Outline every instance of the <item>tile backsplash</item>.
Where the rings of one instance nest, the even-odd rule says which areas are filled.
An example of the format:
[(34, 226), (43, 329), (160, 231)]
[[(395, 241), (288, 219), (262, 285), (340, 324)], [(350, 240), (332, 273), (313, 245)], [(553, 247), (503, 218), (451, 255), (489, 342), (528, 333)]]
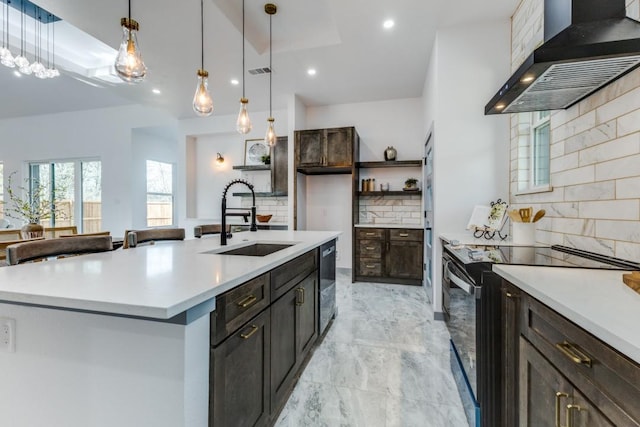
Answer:
[(422, 200), (420, 195), (377, 195), (375, 196), (360, 196), (359, 221), (360, 224), (373, 224), (388, 225), (392, 224), (409, 225), (421, 225)]
[[(269, 222), (282, 224), (288, 222), (288, 196), (278, 197), (264, 197), (256, 196), (256, 208), (257, 214), (272, 214), (273, 216)], [(246, 208), (251, 208), (252, 204), (252, 200), (251, 197), (242, 197), (241, 207)]]
[[(568, 109), (551, 112), (550, 176), (552, 191), (518, 195), (518, 181), (523, 179), (523, 165), (519, 163), (518, 151), (522, 149), (522, 138), (528, 138), (523, 118), (515, 114), (511, 116), (511, 168), (510, 203), (513, 208), (532, 206), (545, 209), (548, 214), (538, 223), (536, 239), (543, 243), (567, 245), (636, 261), (640, 261), (640, 69), (637, 69)], [(512, 18), (512, 69), (516, 69), (528, 54), (542, 42), (543, 0), (523, 0)], [(635, 19), (639, 17), (638, 0), (627, 1), (627, 15)]]

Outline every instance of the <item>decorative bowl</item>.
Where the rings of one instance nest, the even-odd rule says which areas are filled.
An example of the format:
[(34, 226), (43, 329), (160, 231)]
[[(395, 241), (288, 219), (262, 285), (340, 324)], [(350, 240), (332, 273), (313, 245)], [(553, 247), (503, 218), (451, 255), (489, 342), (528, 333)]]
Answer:
[(269, 222), (272, 217), (272, 214), (263, 215), (257, 214), (256, 217), (257, 221), (261, 223), (265, 223)]

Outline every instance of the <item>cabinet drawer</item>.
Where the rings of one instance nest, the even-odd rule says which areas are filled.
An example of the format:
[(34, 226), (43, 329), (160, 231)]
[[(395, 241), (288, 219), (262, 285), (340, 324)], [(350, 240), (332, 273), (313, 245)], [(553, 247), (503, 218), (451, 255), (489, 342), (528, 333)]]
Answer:
[(358, 243), (358, 249), (357, 256), (361, 258), (372, 258), (381, 259), (383, 250), (383, 242), (379, 240), (360, 240)]
[(389, 229), (389, 239), (392, 240), (418, 241), (422, 241), (423, 231), (418, 229)]
[(384, 239), (384, 229), (368, 228), (358, 228), (356, 231), (356, 237), (358, 240), (367, 239)]
[(211, 316), (211, 344), (217, 345), (234, 332), (246, 322), (265, 308), (269, 306), (271, 300), (270, 295), (270, 279), (269, 274), (264, 274), (243, 284), (232, 290), (221, 295), (216, 298), (216, 310)]
[(361, 258), (356, 260), (357, 264), (357, 274), (361, 276), (369, 276), (378, 277), (382, 276), (382, 264), (381, 260), (377, 259)]
[(283, 295), (292, 287), (298, 283), (314, 270), (317, 270), (317, 249), (316, 249), (290, 261), (271, 271), (271, 300), (274, 301), (278, 298)]
[(602, 413), (617, 425), (632, 426), (640, 426), (640, 407), (637, 403), (640, 399), (640, 366), (603, 342), (533, 298), (526, 296), (523, 300), (522, 333), (533, 345), (597, 406)]

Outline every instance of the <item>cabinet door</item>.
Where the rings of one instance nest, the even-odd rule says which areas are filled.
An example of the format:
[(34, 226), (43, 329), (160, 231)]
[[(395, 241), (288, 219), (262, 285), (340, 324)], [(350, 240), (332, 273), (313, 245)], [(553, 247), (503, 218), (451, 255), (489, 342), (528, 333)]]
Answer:
[(422, 279), (423, 265), (423, 247), (422, 242), (412, 241), (402, 241), (390, 240), (388, 244), (388, 250), (386, 256), (386, 270), (387, 276), (392, 278), (415, 279)]
[(272, 192), (287, 194), (288, 190), (288, 137), (278, 137), (276, 146), (271, 149), (271, 174)]
[(324, 155), (324, 130), (310, 130), (306, 131), (296, 131), (296, 154), (297, 158), (296, 165), (299, 167), (318, 166), (322, 166), (322, 159)]
[(270, 337), (269, 308), (251, 320), (217, 347), (213, 349), (210, 361), (210, 369), (212, 373), (210, 381), (210, 425), (221, 426), (262, 426), (267, 425), (269, 418), (269, 380), (268, 376), (270, 361)]
[(518, 392), (517, 388), (518, 380), (518, 364), (520, 328), (520, 302), (521, 298), (520, 291), (510, 284), (503, 282), (501, 296), (501, 311), (502, 315), (501, 322), (502, 356), (503, 363), (502, 366), (501, 392), (502, 398), (502, 411), (503, 427), (516, 427), (518, 424)]
[(318, 322), (318, 273), (316, 271), (312, 273), (297, 286), (296, 289), (298, 299), (297, 302), (298, 311), (297, 316), (298, 326), (297, 347), (300, 364), (313, 346), (318, 336), (317, 330)]
[(296, 340), (298, 326), (296, 320), (298, 296), (297, 287), (294, 287), (272, 304), (271, 309), (272, 340), (271, 347), (271, 411), (276, 412), (285, 402), (294, 379), (295, 369), (298, 363)]
[(353, 165), (353, 128), (349, 127), (347, 128), (342, 128), (328, 129), (326, 135), (326, 143), (324, 156), (325, 160), (325, 166), (347, 167)]

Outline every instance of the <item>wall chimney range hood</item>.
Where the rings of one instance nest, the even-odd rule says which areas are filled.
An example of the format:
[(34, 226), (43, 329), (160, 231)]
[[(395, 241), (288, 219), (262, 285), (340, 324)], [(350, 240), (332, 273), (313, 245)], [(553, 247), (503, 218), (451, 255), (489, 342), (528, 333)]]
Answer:
[(566, 109), (640, 65), (640, 22), (626, 17), (625, 0), (544, 0), (544, 43), (533, 52), (501, 88), (485, 107), (485, 115), (562, 109)]

